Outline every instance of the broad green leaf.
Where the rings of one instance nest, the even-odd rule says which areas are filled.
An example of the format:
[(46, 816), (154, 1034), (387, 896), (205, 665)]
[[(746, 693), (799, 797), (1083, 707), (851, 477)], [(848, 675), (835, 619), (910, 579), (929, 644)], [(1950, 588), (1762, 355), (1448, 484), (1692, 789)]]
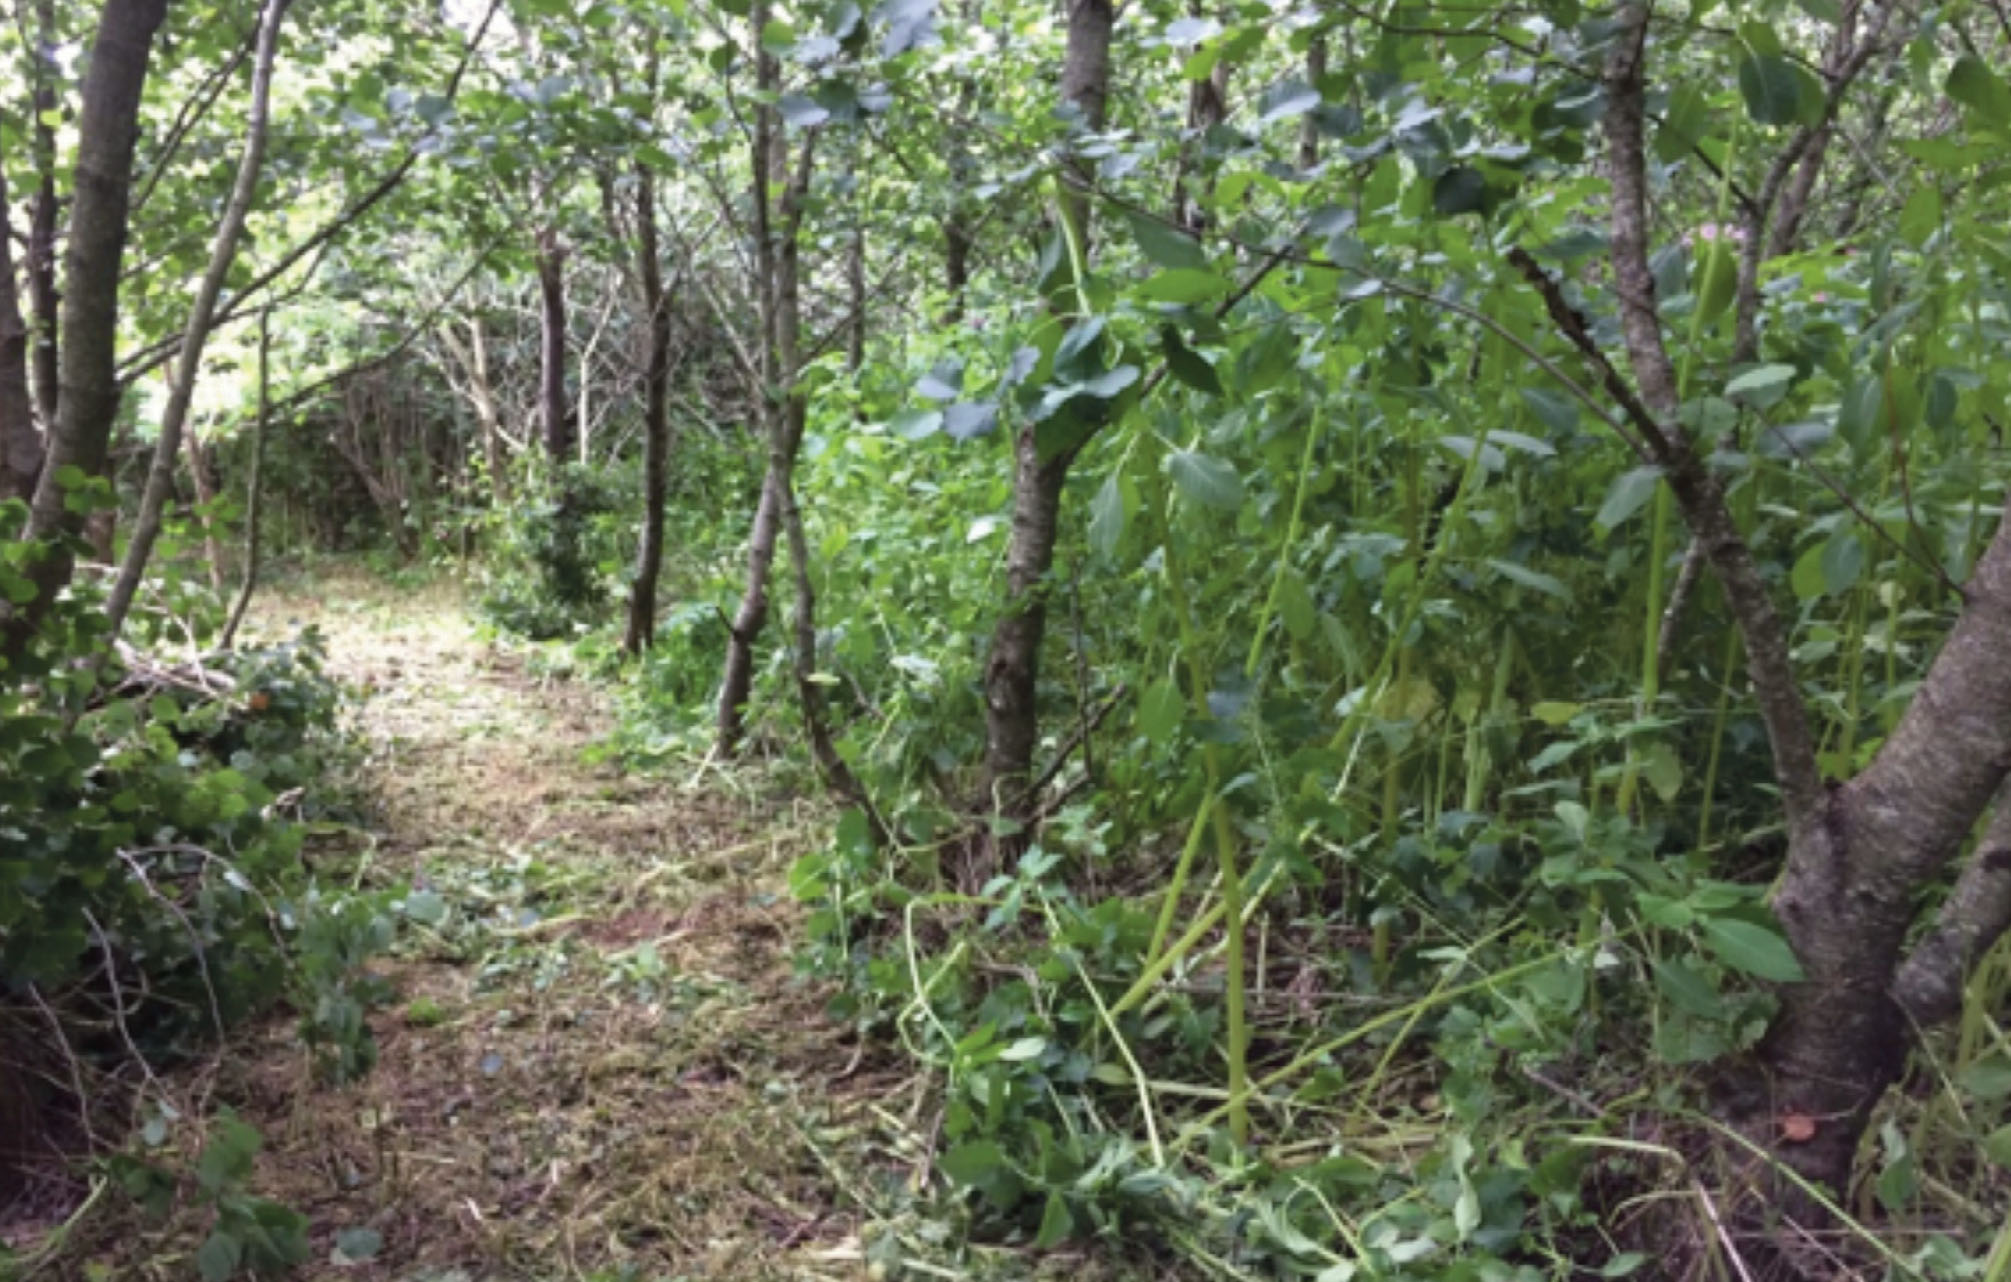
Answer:
[(1157, 745), (1166, 743), (1178, 729), (1185, 714), (1185, 704), (1177, 685), (1169, 679), (1161, 679), (1148, 686), (1141, 694), (1136, 719), (1137, 730), (1150, 742)]
[(1647, 746), (1640, 755), (1641, 775), (1664, 804), (1672, 803), (1680, 790), (1684, 772), (1681, 761), (1673, 747), (1665, 742), (1658, 740)]
[(1943, 208), (1940, 193), (1934, 185), (1923, 183), (1915, 188), (1903, 206), (1897, 224), (1898, 234), (1911, 245), (1919, 249), (1941, 226)]
[(974, 1140), (951, 1148), (940, 1158), (940, 1168), (952, 1179), (963, 1184), (977, 1186), (988, 1180), (1005, 1163), (1003, 1153), (996, 1143), (988, 1140)]
[(1445, 216), (1481, 211), (1486, 204), (1487, 188), (1485, 177), (1476, 169), (1470, 166), (1455, 166), (1440, 174), (1433, 184), (1433, 208), (1435, 213)]
[(1703, 94), (1694, 87), (1684, 86), (1672, 91), (1653, 143), (1657, 158), (1666, 164), (1683, 159), (1707, 136), (1712, 120), (1712, 112)]
[(1804, 973), (1787, 940), (1775, 930), (1740, 918), (1719, 917), (1707, 919), (1701, 925), (1702, 940), (1720, 960), (1729, 967), (1764, 980), (1781, 983), (1794, 983), (1804, 980)]
[(1795, 366), (1780, 364), (1763, 364), (1743, 372), (1729, 381), (1724, 390), (1725, 397), (1742, 399), (1749, 403), (1763, 407), (1776, 403), (1796, 374)]
[(1616, 478), (1609, 487), (1605, 499), (1595, 517), (1595, 523), (1600, 529), (1610, 531), (1618, 527), (1642, 508), (1653, 496), (1661, 478), (1660, 468), (1652, 466), (1643, 466), (1632, 469)]
[(1546, 427), (1559, 434), (1568, 434), (1576, 431), (1579, 421), (1579, 406), (1569, 395), (1545, 387), (1524, 386), (1517, 389), (1519, 397)]
[(1552, 576), (1535, 570), (1516, 562), (1499, 559), (1488, 559), (1486, 564), (1500, 574), (1514, 582), (1568, 603), (1572, 599), (1569, 591), (1561, 581)]
[(1215, 396), (1221, 396), (1224, 390), (1219, 377), (1210, 363), (1186, 345), (1177, 330), (1170, 326), (1163, 326), (1160, 331), (1162, 354), (1170, 374), (1180, 382), (1196, 390)]
[(1565, 725), (1583, 711), (1583, 705), (1579, 703), (1556, 701), (1539, 701), (1530, 708), (1531, 715), (1548, 726), (1556, 727)]
[(1321, 93), (1299, 80), (1287, 78), (1269, 87), (1260, 95), (1258, 124), (1262, 126), (1301, 116), (1319, 106), (1321, 102)]
[(202, 1282), (227, 1282), (238, 1270), (243, 1255), (242, 1244), (236, 1237), (220, 1228), (211, 1232), (197, 1252), (196, 1261)]
[(1048, 1195), (1040, 1224), (1033, 1245), (1036, 1250), (1048, 1250), (1066, 1239), (1073, 1228), (1072, 1218), (1060, 1193), (1051, 1191)]
[(1232, 466), (1218, 459), (1194, 451), (1182, 450), (1168, 454), (1165, 467), (1182, 497), (1204, 506), (1224, 511), (1237, 509), (1244, 500), (1244, 487), (1240, 476)]
[(1854, 531), (1844, 530), (1832, 535), (1822, 546), (1820, 563), (1825, 595), (1836, 597), (1857, 583), (1865, 563), (1865, 550), (1862, 541)]
[(1127, 211), (1126, 216), (1133, 236), (1145, 258), (1159, 267), (1167, 269), (1204, 269), (1209, 261), (1206, 252), (1192, 236), (1163, 220), (1135, 211)]
[(1992, 128), (2001, 129), (2011, 126), (2011, 86), (1976, 55), (1970, 54), (1958, 59), (1946, 79), (1947, 94), (1970, 111), (1973, 121)]
[(1750, 117), (1758, 123), (1777, 126), (1797, 123), (1801, 114), (1802, 83), (1790, 61), (1779, 53), (1749, 53), (1741, 57), (1737, 71), (1738, 83)]
[(1125, 506), (1117, 475), (1114, 473), (1106, 479), (1092, 500), (1088, 535), (1092, 551), (1105, 560), (1113, 559), (1124, 532), (1126, 516)]
[(1207, 271), (1193, 268), (1163, 270), (1140, 285), (1140, 295), (1150, 301), (1177, 303), (1196, 303), (1227, 294), (1232, 288), (1231, 281)]
[(1674, 959), (1661, 959), (1652, 963), (1658, 989), (1674, 1006), (1692, 1015), (1709, 1019), (1721, 1018), (1724, 1013), (1723, 1000), (1710, 982), (1686, 962)]

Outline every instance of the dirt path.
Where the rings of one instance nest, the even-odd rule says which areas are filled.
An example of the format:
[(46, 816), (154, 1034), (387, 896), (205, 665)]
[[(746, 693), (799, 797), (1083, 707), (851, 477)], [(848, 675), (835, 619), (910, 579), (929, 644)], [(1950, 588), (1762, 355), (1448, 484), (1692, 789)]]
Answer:
[[(276, 1024), (230, 1052), (214, 1090), (265, 1134), (255, 1190), (309, 1216), (316, 1255), (299, 1276), (467, 1282), (489, 1279), (853, 1278), (867, 1276), (858, 1191), (889, 1165), (872, 1157), (887, 1119), (910, 1107), (910, 1083), (874, 1069), (790, 967), (798, 911), (785, 894), (786, 868), (828, 822), (806, 804), (732, 792), (715, 775), (700, 793), (673, 779), (632, 777), (584, 755), (609, 727), (608, 694), (594, 685), (536, 677), (521, 656), (484, 644), (452, 586), (397, 593), (369, 579), (341, 577), (265, 600), (265, 631), (312, 621), (327, 635), (333, 669), (372, 691), (361, 713), (378, 810), (367, 839), (337, 835), (322, 872), (370, 886), (419, 885), (429, 925), (408, 925), (385, 970), (398, 995), (372, 1018), (380, 1061), (360, 1083), (317, 1086), (290, 1024)], [(144, 1275), (193, 1277), (185, 1243), (161, 1235)], [(354, 1228), (382, 1239), (367, 1262), (332, 1255), (339, 1232)]]

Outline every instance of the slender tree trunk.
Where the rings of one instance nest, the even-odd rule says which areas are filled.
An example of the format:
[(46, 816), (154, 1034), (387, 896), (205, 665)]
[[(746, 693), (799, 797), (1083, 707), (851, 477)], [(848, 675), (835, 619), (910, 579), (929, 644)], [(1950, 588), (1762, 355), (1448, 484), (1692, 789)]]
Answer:
[(230, 650), (257, 585), (260, 568), (260, 532), (263, 495), (263, 465), (269, 429), (269, 323), (270, 307), (260, 309), (258, 326), (256, 411), (247, 484), (247, 503), (241, 583), (220, 640), (221, 647)]
[(648, 353), (645, 378), (645, 478), (643, 519), (636, 574), (631, 593), (625, 648), (633, 656), (653, 645), (657, 608), (657, 588), (662, 566), (670, 441), (668, 415), (672, 319), (662, 278), (656, 222), (654, 179), (645, 167), (638, 165), (636, 199), (638, 266), (648, 327)]
[(962, 211), (957, 211), (942, 222), (944, 241), (944, 285), (949, 301), (943, 317), (944, 325), (961, 324), (966, 312), (970, 257), (974, 246), (973, 237), (966, 223)]
[(59, 408), (61, 381), (59, 358), (60, 295), (57, 284), (58, 260), (56, 242), (59, 210), (56, 188), (56, 143), (54, 121), (58, 113), (55, 53), (61, 46), (54, 0), (37, 0), (38, 46), (31, 54), (36, 69), (35, 118), (32, 149), (38, 181), (31, 209), (26, 265), (34, 333), (33, 360), (35, 403), (44, 434), (53, 432)]
[(198, 506), (198, 518), (202, 526), (208, 575), (212, 590), (220, 594), (224, 591), (223, 555), (211, 509), (217, 496), (210, 472), (211, 452), (200, 441), (198, 432), (191, 428), (185, 432), (187, 463)]
[(71, 574), (72, 554), (60, 536), (80, 530), (82, 518), (67, 509), (65, 480), (73, 472), (101, 476), (122, 392), (116, 369), (118, 306), (139, 109), (154, 38), (164, 16), (166, 0), (106, 0), (81, 94), (75, 190), (66, 257), (66, 294), (63, 300), (61, 395), (25, 537), (52, 541), (29, 571), (37, 595), (24, 605), (0, 607), (0, 650), (10, 659), (20, 656)]
[[(746, 701), (751, 688), (753, 648), (767, 617), (767, 580), (772, 567), (785, 498), (774, 458), (780, 415), (773, 394), (781, 379), (776, 357), (776, 253), (770, 192), (783, 162), (776, 111), (769, 103), (779, 79), (779, 63), (763, 46), (756, 54), (757, 88), (764, 99), (756, 109), (750, 160), (756, 265), (754, 286), (757, 302), (759, 341), (753, 391), (768, 455), (759, 503), (750, 533), (747, 583), (730, 629), (717, 714), (717, 752), (725, 758), (735, 756), (744, 733)], [(765, 29), (771, 8), (766, 0), (755, 0), (750, 16), (751, 27), (757, 34)]]
[(43, 444), (28, 379), (29, 332), (21, 311), (17, 289), (17, 274), (12, 255), (12, 227), (4, 172), (0, 172), (0, 500), (30, 498), (41, 468)]
[(567, 250), (560, 242), (556, 230), (548, 227), (539, 232), (536, 263), (541, 299), (541, 332), (539, 396), (539, 411), (547, 459), (555, 468), (572, 457), (572, 423), (567, 412), (566, 383), (566, 328), (567, 324), (564, 270)]
[(121, 629), (146, 568), (172, 487), (175, 462), (199, 373), (203, 349), (214, 321), (217, 304), (256, 192), (265, 149), (269, 111), (270, 89), (281, 25), (289, 0), (266, 0), (259, 31), (245, 143), (233, 190), (214, 239), (211, 256), (190, 311), (170, 393), (162, 417), (151, 470), (123, 560), (105, 609), (115, 635)]
[[(1318, 165), (1320, 150), (1320, 132), (1314, 113), (1309, 112), (1301, 121), (1297, 158), (1298, 167), (1303, 171), (1310, 171)], [(1327, 73), (1328, 65), (1327, 37), (1323, 34), (1313, 38), (1306, 51), (1306, 75), (1308, 85), (1318, 92)]]
[[(1007, 552), (1007, 602), (996, 626), (984, 677), (987, 733), (981, 806), (1020, 820), (1031, 814), (1033, 799), (1026, 793), (1039, 734), (1038, 687), (1040, 652), (1045, 633), (1047, 583), (1058, 533), (1062, 492), (1076, 451), (1043, 459), (1033, 424), (1022, 425), (1015, 436), (1013, 515)], [(1113, 12), (1111, 0), (1070, 0), (1068, 42), (1061, 82), (1062, 98), (1076, 107), (1088, 129), (1101, 129), (1105, 119)], [(1087, 197), (1071, 193), (1058, 202), (1060, 217), (1072, 223), (1077, 243), (1087, 248), (1090, 228)], [(1075, 179), (1087, 182), (1079, 167), (1071, 167)]]

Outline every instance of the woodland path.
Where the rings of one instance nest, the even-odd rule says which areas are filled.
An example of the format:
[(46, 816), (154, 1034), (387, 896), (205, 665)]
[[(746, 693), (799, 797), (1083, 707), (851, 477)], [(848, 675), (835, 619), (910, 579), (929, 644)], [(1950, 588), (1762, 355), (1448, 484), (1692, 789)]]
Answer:
[[(321, 876), (388, 888), (411, 882), (423, 888), (415, 916), (381, 968), (397, 994), (371, 1018), (381, 1058), (359, 1083), (317, 1086), (289, 1020), (277, 1021), (225, 1055), (212, 1098), (234, 1106), (265, 1134), (255, 1190), (309, 1216), (317, 1254), (300, 1276), (430, 1282), (500, 1279), (865, 1278), (863, 1189), (900, 1183), (910, 1165), (888, 1146), (917, 1102), (914, 1080), (878, 1067), (824, 1012), (825, 995), (791, 973), (799, 910), (786, 893), (786, 868), (829, 824), (812, 806), (709, 771), (705, 781), (635, 776), (589, 758), (612, 723), (611, 692), (594, 683), (535, 673), (526, 654), (483, 641), (455, 584), (400, 589), (351, 572), (278, 590), (262, 601), (258, 626), (270, 638), (311, 622), (325, 633), (332, 670), (370, 692), (360, 709), (368, 815), (360, 827), (317, 840)], [(192, 1277), (185, 1236), (153, 1235), (141, 1276)], [(352, 1227), (381, 1234), (382, 1248), (361, 1264), (331, 1258), (338, 1232)]]

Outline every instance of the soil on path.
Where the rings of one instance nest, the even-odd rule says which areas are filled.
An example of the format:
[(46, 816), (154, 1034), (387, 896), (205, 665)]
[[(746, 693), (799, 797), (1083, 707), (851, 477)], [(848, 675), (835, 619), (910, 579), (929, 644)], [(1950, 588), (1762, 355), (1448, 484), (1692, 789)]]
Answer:
[[(786, 868), (829, 823), (814, 807), (711, 772), (702, 784), (628, 774), (591, 756), (610, 726), (609, 692), (595, 684), (537, 675), (524, 655), (483, 642), (452, 584), (397, 592), (369, 578), (343, 576), (266, 598), (259, 626), (270, 637), (311, 622), (326, 636), (332, 670), (370, 692), (360, 709), (371, 814), (366, 829), (328, 834), (314, 856), (324, 879), (416, 891), (384, 974), (397, 994), (371, 1017), (379, 1061), (359, 1082), (319, 1085), (291, 1020), (279, 1019), (227, 1049), (205, 1090), (264, 1133), (254, 1190), (309, 1217), (315, 1254), (300, 1276), (435, 1282), (493, 1279), (850, 1278), (867, 1276), (860, 1191), (901, 1174), (883, 1138), (919, 1105), (913, 1081), (875, 1063), (824, 1011), (826, 994), (791, 973), (799, 911), (786, 894)], [(144, 1264), (115, 1248), (119, 1276), (194, 1277), (188, 1224), (148, 1234)], [(338, 1248), (382, 1242), (353, 1263)]]

